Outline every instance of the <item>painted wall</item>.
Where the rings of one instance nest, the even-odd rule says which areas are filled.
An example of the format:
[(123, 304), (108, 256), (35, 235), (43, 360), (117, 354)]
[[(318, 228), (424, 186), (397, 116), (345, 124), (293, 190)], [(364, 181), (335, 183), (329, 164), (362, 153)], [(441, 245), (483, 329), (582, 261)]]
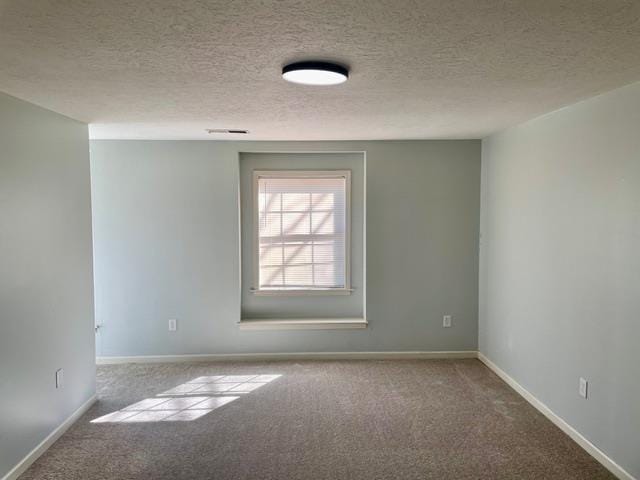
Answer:
[[(640, 82), (539, 118), (486, 139), (482, 147), (482, 195), (479, 350), (629, 472), (640, 479), (640, 362), (637, 357), (637, 345), (640, 335), (640, 119)], [(584, 400), (577, 394), (580, 376), (589, 380), (589, 400)]]
[[(342, 152), (329, 154), (307, 153), (245, 153), (240, 155), (241, 228), (242, 242), (242, 283), (241, 298), (242, 310), (241, 315), (243, 319), (274, 318), (364, 318), (365, 283), (364, 278), (364, 254), (365, 170), (365, 153), (352, 153)], [(351, 174), (351, 243), (350, 250), (351, 284), (353, 291), (351, 295), (317, 296), (260, 296), (250, 292), (254, 286), (253, 237), (254, 218), (253, 195), (253, 170), (276, 170), (278, 169), (309, 170), (327, 169), (334, 170), (349, 170)]]
[[(100, 140), (91, 142), (95, 266), (96, 318), (103, 325), (97, 338), (100, 356), (267, 352), (475, 350), (477, 345), (477, 326), (480, 141), (321, 142), (141, 141)], [(364, 330), (288, 331), (239, 331), (237, 324), (240, 317), (239, 192), (239, 155), (240, 151), (367, 151), (367, 179), (366, 314), (371, 326)], [(442, 315), (453, 314), (453, 328), (442, 329)], [(169, 318), (178, 318), (178, 332), (168, 332)]]
[[(0, 478), (5, 474), (95, 393), (95, 383), (91, 217), (88, 130), (86, 125), (0, 93), (0, 383)], [(64, 368), (63, 388), (55, 389), (55, 370)]]

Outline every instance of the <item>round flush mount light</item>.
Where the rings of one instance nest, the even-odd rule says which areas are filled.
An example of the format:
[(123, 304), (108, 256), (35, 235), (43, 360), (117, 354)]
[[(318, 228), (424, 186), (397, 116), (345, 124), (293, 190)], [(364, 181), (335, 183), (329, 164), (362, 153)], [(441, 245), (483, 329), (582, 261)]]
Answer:
[(348, 69), (335, 63), (316, 61), (304, 61), (290, 64), (283, 67), (282, 76), (287, 81), (300, 84), (311, 85), (336, 85), (345, 82), (348, 78)]

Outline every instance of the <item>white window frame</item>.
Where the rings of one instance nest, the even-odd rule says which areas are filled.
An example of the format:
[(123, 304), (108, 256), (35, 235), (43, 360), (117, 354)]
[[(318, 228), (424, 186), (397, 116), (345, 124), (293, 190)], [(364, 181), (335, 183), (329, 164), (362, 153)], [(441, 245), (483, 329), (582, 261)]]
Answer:
[[(351, 284), (351, 269), (350, 265), (351, 247), (351, 170), (254, 170), (252, 182), (253, 194), (253, 246), (253, 277), (255, 287), (250, 290), (254, 295), (275, 296), (334, 295), (350, 295), (352, 291)], [(259, 182), (259, 178), (345, 178), (345, 260), (344, 269), (345, 286), (340, 288), (327, 287), (323, 288), (289, 289), (277, 289), (273, 288), (265, 289), (260, 289), (259, 274)]]

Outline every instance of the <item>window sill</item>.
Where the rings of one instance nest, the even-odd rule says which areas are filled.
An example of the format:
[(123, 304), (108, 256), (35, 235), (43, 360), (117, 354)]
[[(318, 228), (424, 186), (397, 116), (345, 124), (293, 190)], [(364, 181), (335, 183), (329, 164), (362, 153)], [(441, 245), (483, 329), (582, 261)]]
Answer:
[(365, 329), (368, 325), (367, 319), (362, 318), (342, 318), (338, 319), (244, 319), (238, 322), (240, 330), (290, 330), (305, 329), (316, 330), (339, 329)]
[(354, 289), (344, 289), (332, 288), (330, 289), (306, 289), (296, 290), (292, 289), (290, 290), (284, 289), (280, 290), (276, 289), (251, 289), (251, 294), (258, 296), (321, 296), (344, 295), (351, 295), (353, 290)]

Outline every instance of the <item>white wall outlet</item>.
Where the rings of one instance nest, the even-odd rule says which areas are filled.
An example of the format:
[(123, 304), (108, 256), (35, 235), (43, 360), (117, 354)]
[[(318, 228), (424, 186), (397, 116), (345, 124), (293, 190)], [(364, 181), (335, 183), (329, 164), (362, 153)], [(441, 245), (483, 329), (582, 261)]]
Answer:
[(579, 382), (579, 395), (584, 398), (586, 399), (588, 395), (588, 381), (584, 378), (580, 377)]
[(55, 383), (56, 389), (62, 388), (63, 384), (64, 372), (62, 368), (59, 369), (55, 371)]
[(169, 331), (176, 331), (177, 329), (177, 319), (169, 319), (168, 323), (168, 327)]
[(452, 316), (450, 315), (447, 315), (443, 316), (443, 327), (446, 328), (450, 328), (452, 324)]

